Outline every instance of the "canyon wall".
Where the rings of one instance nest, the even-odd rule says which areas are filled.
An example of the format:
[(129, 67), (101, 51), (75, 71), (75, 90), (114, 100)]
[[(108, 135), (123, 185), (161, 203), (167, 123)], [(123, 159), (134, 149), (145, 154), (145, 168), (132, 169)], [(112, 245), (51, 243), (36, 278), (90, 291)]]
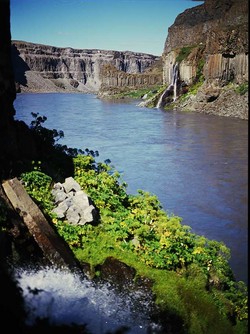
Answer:
[(160, 72), (155, 73), (147, 71), (144, 72), (146, 73), (140, 73), (140, 75), (137, 74), (139, 73), (128, 73), (117, 70), (115, 67), (108, 65), (101, 67), (101, 77), (102, 85), (104, 85), (108, 87), (112, 86), (119, 87), (129, 86), (130, 87), (145, 86), (145, 87), (157, 85), (162, 83), (162, 73)]
[(182, 14), (178, 15), (174, 23), (169, 29), (163, 52), (164, 72), (164, 82), (169, 83), (172, 66), (181, 52), (185, 52), (185, 48), (190, 48), (189, 53), (180, 63), (180, 74), (182, 79), (188, 83), (193, 81), (197, 73), (198, 66), (198, 61), (203, 57), (204, 63), (203, 73), (206, 79), (230, 80), (234, 79), (239, 83), (248, 81), (248, 0), (206, 0), (204, 4), (186, 10)]
[(118, 51), (114, 51), (91, 49), (83, 49), (63, 48), (20, 41), (12, 41), (12, 57), (17, 85), (21, 91), (47, 91), (59, 91), (63, 89), (87, 92), (98, 92), (102, 84), (112, 86), (134, 86), (151, 85), (151, 82), (162, 82), (162, 76), (160, 75), (153, 80), (150, 74), (146, 75), (141, 75), (157, 61), (159, 57), (152, 55), (127, 51), (122, 52)]
[[(163, 65), (163, 81), (166, 86), (171, 82), (174, 63), (178, 62), (179, 66), (180, 81), (183, 86), (187, 87), (199, 82), (203, 82), (197, 92), (196, 97), (192, 96), (184, 102), (179, 101), (175, 104), (180, 108), (195, 111), (197, 111), (219, 115), (237, 117), (244, 119), (248, 119), (248, 98), (247, 94), (236, 94), (235, 87), (238, 85), (248, 85), (248, 0), (205, 0), (203, 4), (194, 7), (186, 10), (177, 17), (173, 25), (169, 28), (162, 57)], [(234, 86), (234, 89), (230, 89), (230, 84)]]
[[(168, 86), (172, 81), (174, 63), (178, 62), (181, 88), (179, 94), (187, 92), (191, 86), (197, 83), (202, 83), (197, 90), (196, 95), (182, 101), (177, 98), (175, 106), (183, 109), (248, 119), (248, 94), (238, 94), (235, 90), (236, 86), (248, 85), (248, 0), (205, 0), (202, 4), (186, 10), (177, 16), (173, 25), (169, 27), (162, 57), (155, 56), (143, 53), (113, 51), (93, 49), (81, 49), (63, 48), (20, 41), (12, 41), (12, 58), (17, 92), (39, 92), (74, 91), (99, 93), (99, 96), (111, 96), (116, 93), (141, 88), (152, 88), (163, 84)], [(229, 83), (234, 85), (234, 89), (230, 89)]]

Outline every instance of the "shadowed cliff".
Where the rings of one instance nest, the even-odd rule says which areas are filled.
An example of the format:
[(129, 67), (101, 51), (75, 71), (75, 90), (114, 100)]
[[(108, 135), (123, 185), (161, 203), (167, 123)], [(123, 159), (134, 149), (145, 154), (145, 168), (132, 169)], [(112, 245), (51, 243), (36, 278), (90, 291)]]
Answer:
[[(24, 122), (15, 121), (14, 117), (15, 113), (13, 105), (16, 95), (11, 56), (10, 10), (10, 0), (0, 0), (0, 33), (1, 37), (0, 50), (0, 155), (0, 175), (1, 183), (5, 179), (9, 178), (13, 175), (16, 176), (31, 165), (31, 161), (35, 159), (41, 160), (51, 154), (57, 155), (55, 151), (52, 153), (52, 145), (44, 146)], [(61, 327), (51, 329), (46, 323), (39, 325), (35, 328), (28, 328), (25, 323), (26, 312), (24, 308), (23, 299), (19, 288), (12, 273), (11, 267), (8, 262), (8, 256), (11, 254), (13, 245), (10, 231), (6, 231), (0, 224), (0, 278), (1, 282), (0, 287), (0, 327), (2, 332), (10, 332), (14, 334), (42, 333), (44, 330), (48, 333), (84, 333), (84, 329), (59, 328)], [(0, 222), (2, 218), (7, 219), (7, 223), (10, 224), (11, 219), (17, 220), (12, 209), (9, 207), (6, 218), (2, 216), (6, 203), (5, 197), (1, 184), (0, 186)], [(64, 154), (59, 157), (63, 158), (70, 171), (72, 160)], [(27, 251), (25, 244), (21, 245), (22, 251)], [(16, 232), (12, 225), (12, 233)]]
[[(9, 150), (13, 150), (14, 155), (16, 155), (17, 149), (16, 144), (16, 140), (11, 137), (14, 130), (14, 113), (13, 102), (15, 98), (15, 88), (11, 62), (11, 46), (10, 23), (10, 5), (9, 0), (0, 0), (0, 31), (1, 35), (0, 52), (0, 103), (1, 107), (0, 114), (0, 170), (2, 174), (5, 167), (7, 164), (6, 159), (13, 154)], [(1, 281), (0, 288), (0, 306), (1, 310), (0, 314), (1, 328), (8, 328), (9, 331), (13, 333), (24, 333), (23, 326), (24, 313), (21, 295), (15, 283), (10, 276), (10, 274), (7, 270), (6, 256), (6, 252), (10, 246), (7, 240), (4, 232), (0, 230), (0, 277)]]

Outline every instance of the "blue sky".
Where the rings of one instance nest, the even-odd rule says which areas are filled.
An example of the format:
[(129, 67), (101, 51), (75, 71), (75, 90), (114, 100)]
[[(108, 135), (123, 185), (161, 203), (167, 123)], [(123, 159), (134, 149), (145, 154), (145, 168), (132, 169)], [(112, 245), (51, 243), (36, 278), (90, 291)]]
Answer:
[(12, 39), (63, 47), (69, 47), (83, 49), (97, 49), (142, 52), (157, 55), (162, 54), (169, 27), (173, 24), (177, 15), (181, 13), (186, 9), (202, 4), (204, 1), (180, 0), (10, 0), (11, 6), (11, 31)]

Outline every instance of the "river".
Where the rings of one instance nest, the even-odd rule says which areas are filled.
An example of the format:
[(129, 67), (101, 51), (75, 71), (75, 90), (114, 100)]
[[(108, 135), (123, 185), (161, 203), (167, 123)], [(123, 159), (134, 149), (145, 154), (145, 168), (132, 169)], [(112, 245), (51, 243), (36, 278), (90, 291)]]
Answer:
[(16, 112), (16, 119), (23, 120), (29, 125), (32, 119), (31, 112), (35, 112), (48, 118), (43, 126), (64, 131), (64, 138), (58, 142), (74, 148), (98, 150), (99, 154), (98, 161), (111, 160), (111, 164), (120, 172), (122, 180), (128, 184), (128, 193), (136, 194), (138, 189), (146, 190), (158, 196), (164, 210), (179, 216), (183, 219), (183, 224), (191, 226), (193, 232), (211, 239), (224, 242), (231, 250), (230, 264), (237, 280), (248, 282), (248, 139), (248, 122), (243, 120), (195, 113), (188, 113), (177, 111), (167, 111), (138, 107), (136, 101), (104, 101), (91, 94), (47, 93), (23, 93), (17, 95), (14, 105)]

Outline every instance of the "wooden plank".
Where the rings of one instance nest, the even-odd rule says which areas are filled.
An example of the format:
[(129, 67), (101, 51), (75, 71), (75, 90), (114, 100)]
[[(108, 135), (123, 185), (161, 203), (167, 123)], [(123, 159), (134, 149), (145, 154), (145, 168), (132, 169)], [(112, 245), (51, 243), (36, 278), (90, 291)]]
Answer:
[(60, 267), (67, 267), (71, 269), (80, 269), (79, 265), (67, 243), (61, 238), (57, 232), (49, 223), (39, 208), (34, 202), (18, 179), (16, 178), (5, 181), (2, 185), (5, 193), (15, 210), (20, 216), (45, 256), (53, 264)]

